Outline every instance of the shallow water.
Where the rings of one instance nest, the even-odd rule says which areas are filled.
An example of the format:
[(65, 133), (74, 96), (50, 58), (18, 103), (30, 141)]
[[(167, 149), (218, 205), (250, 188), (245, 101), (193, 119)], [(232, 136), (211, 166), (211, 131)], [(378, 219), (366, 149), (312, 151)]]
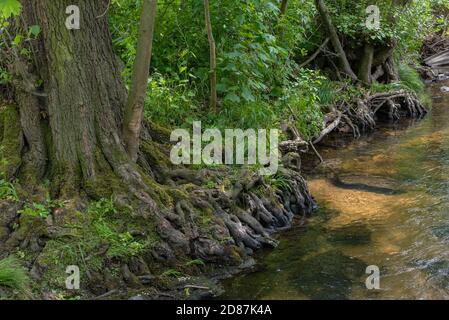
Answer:
[[(235, 277), (223, 283), (227, 292), (222, 298), (241, 299), (449, 299), (449, 94), (443, 95), (438, 88), (445, 84), (440, 83), (429, 88), (431, 96), (441, 96), (434, 100), (432, 111), (424, 120), (403, 122), (398, 125), (385, 126), (373, 134), (358, 140), (343, 148), (322, 150), (322, 156), (327, 160), (319, 169), (320, 175), (309, 177), (309, 186), (321, 208), (304, 226), (297, 226), (279, 236), (281, 242), (278, 248), (260, 254), (256, 268), (252, 272)], [(368, 290), (365, 285), (366, 269), (370, 265), (378, 266), (380, 271), (380, 289)], [(343, 182), (360, 187), (345, 187), (331, 182), (326, 172), (336, 172)], [(373, 192), (372, 188), (359, 188), (363, 185), (386, 188), (395, 192)]]

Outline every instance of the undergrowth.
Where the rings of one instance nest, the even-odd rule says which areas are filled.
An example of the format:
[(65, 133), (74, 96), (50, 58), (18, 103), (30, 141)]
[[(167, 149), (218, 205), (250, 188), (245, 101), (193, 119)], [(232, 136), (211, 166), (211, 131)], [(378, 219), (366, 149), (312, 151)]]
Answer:
[(12, 256), (10, 256), (1, 260), (0, 261), (0, 287), (7, 287), (11, 289), (22, 291), (26, 291), (29, 284), (30, 284), (30, 280), (26, 271), (22, 266), (18, 259)]

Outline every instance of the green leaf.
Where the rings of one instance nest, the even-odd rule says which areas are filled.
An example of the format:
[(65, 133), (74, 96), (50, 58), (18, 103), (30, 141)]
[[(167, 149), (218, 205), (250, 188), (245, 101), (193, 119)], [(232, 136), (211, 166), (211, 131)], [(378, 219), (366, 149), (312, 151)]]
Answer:
[(20, 45), (20, 44), (22, 41), (22, 36), (20, 35), (16, 35), (13, 41), (13, 44), (16, 46)]
[(230, 92), (232, 93), (227, 94), (224, 99), (229, 101), (237, 103), (240, 102), (240, 98), (234, 93)]
[(247, 102), (251, 102), (255, 101), (255, 97), (254, 96), (251, 92), (251, 91), (248, 87), (244, 87), (242, 91), (242, 96)]
[(30, 33), (31, 34), (36, 37), (40, 34), (41, 30), (40, 26), (36, 25), (32, 25), (34, 26), (31, 26), (29, 31)]
[(20, 14), (22, 6), (18, 0), (1, 0), (0, 3), (0, 17), (6, 18), (10, 18), (12, 16), (16, 16)]

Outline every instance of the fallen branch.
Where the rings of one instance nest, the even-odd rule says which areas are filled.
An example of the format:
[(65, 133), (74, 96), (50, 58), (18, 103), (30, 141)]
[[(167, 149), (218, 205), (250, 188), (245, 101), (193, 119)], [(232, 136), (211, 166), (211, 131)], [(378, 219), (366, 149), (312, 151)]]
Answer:
[(308, 143), (310, 144), (311, 148), (314, 152), (314, 153), (320, 161), (320, 163), (323, 163), (324, 161), (322, 157), (317, 150), (312, 142)]
[(331, 123), (331, 124), (321, 131), (320, 135), (313, 141), (313, 144), (317, 144), (318, 143), (326, 136), (336, 128), (340, 123), (342, 116), (341, 112), (337, 111), (337, 116)]

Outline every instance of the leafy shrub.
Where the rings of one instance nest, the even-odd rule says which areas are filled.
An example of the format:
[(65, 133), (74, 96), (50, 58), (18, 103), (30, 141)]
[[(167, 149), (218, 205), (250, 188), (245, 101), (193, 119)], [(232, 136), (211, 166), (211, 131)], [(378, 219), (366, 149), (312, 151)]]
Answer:
[(197, 92), (192, 88), (192, 84), (187, 80), (175, 79), (168, 80), (159, 73), (154, 73), (149, 82), (148, 93), (145, 102), (145, 117), (149, 119), (156, 120), (161, 124), (169, 127), (189, 125), (195, 120), (194, 115), (198, 113), (199, 102), (197, 100)]

